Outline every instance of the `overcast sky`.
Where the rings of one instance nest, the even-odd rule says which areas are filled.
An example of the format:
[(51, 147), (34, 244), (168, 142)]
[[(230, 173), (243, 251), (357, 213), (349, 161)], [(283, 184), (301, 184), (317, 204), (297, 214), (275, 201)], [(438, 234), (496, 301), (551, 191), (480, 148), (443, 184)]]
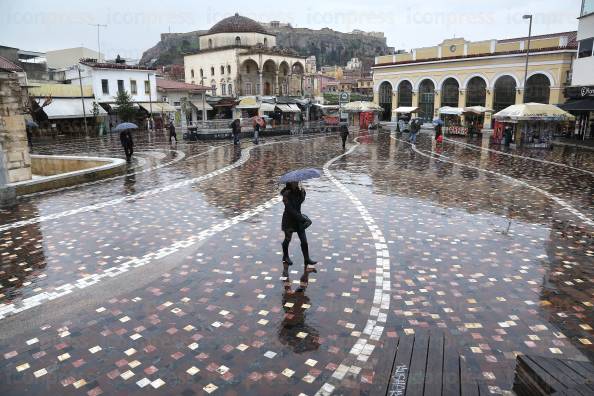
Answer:
[(202, 0), (106, 0), (96, 1), (50, 0), (0, 0), (0, 44), (35, 51), (44, 51), (84, 45), (92, 49), (97, 49), (97, 29), (89, 24), (108, 24), (101, 31), (101, 50), (110, 58), (118, 54), (128, 58), (139, 58), (144, 50), (157, 44), (161, 32), (184, 32), (201, 29), (207, 29), (219, 20), (236, 12), (260, 21), (281, 20), (297, 27), (320, 28), (326, 27), (345, 32), (355, 29), (384, 32), (389, 45), (401, 49), (435, 45), (450, 37), (463, 37), (468, 40), (506, 38), (527, 35), (528, 23), (521, 18), (524, 13), (534, 14), (533, 34), (543, 34), (577, 29), (577, 18), (582, 0), (424, 0), (420, 1), (384, 0), (251, 0), (206, 1)]

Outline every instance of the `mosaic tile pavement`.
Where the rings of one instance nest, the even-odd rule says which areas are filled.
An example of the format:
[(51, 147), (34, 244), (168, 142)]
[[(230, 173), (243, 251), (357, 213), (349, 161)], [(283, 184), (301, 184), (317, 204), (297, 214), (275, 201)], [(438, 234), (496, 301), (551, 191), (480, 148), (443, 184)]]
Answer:
[[(0, 353), (0, 395), (49, 394), (281, 395), (376, 394), (384, 387), (397, 336), (437, 327), (453, 337), (478, 378), (486, 381), (495, 395), (510, 390), (517, 352), (584, 360), (594, 358), (594, 228), (586, 222), (593, 217), (591, 162), (581, 150), (516, 153), (516, 157), (480, 149), (481, 141), (448, 142), (441, 148), (432, 147), (429, 135), (421, 135), (415, 149), (405, 142), (406, 136), (362, 132), (343, 154), (337, 135), (270, 138), (258, 147), (244, 141), (241, 152), (224, 142), (168, 144), (163, 136), (136, 136), (138, 156), (124, 177), (23, 198), (16, 209), (0, 212)], [(295, 168), (313, 166), (324, 170), (324, 177), (307, 183), (308, 197), (303, 209), (314, 221), (308, 232), (311, 254), (320, 261), (317, 273), (305, 271), (296, 241), (290, 245), (295, 265), (284, 269), (281, 263), (280, 201), (275, 177)], [(38, 152), (124, 156), (114, 139), (105, 138), (35, 145)], [(560, 200), (584, 218), (559, 205)], [(538, 156), (539, 162), (518, 156)]]

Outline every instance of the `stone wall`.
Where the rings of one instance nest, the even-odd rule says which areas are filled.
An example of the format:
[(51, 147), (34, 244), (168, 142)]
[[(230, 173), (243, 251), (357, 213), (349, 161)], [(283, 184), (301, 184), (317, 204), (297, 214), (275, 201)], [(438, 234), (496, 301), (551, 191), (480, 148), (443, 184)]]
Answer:
[(30, 158), (23, 113), (22, 90), (16, 75), (11, 73), (0, 73), (0, 149), (2, 150), (0, 170), (4, 175), (0, 176), (0, 180), (4, 179), (8, 183), (23, 181), (31, 179), (31, 160)]

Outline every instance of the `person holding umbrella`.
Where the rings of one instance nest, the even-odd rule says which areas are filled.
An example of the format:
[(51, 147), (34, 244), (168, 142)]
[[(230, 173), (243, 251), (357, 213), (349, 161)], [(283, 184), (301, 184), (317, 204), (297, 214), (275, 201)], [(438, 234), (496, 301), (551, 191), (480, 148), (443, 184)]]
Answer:
[(135, 123), (125, 122), (118, 125), (112, 130), (116, 132), (120, 132), (120, 140), (125, 152), (126, 157), (127, 161), (130, 161), (133, 154), (133, 145), (134, 145), (132, 136), (131, 131), (133, 129), (137, 129), (138, 127)]
[(281, 228), (285, 236), (282, 244), (284, 265), (292, 265), (293, 263), (289, 256), (289, 245), (291, 241), (293, 232), (296, 232), (301, 242), (301, 248), (304, 259), (304, 268), (318, 263), (311, 259), (309, 253), (309, 249), (305, 229), (311, 225), (311, 220), (301, 212), (301, 208), (306, 196), (306, 191), (298, 182), (308, 179), (320, 177), (321, 173), (315, 169), (303, 169), (284, 174), (279, 181), (286, 184), (281, 193), (285, 207), (283, 212)]

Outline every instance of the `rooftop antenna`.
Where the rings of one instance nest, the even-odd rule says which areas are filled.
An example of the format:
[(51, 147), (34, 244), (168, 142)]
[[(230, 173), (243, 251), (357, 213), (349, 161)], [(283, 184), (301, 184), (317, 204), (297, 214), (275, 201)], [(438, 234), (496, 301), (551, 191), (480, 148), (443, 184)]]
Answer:
[(96, 26), (97, 28), (97, 36), (98, 54), (98, 61), (101, 61), (100, 39), (100, 27), (102, 27), (106, 28), (108, 26), (105, 24), (88, 24), (91, 26)]

